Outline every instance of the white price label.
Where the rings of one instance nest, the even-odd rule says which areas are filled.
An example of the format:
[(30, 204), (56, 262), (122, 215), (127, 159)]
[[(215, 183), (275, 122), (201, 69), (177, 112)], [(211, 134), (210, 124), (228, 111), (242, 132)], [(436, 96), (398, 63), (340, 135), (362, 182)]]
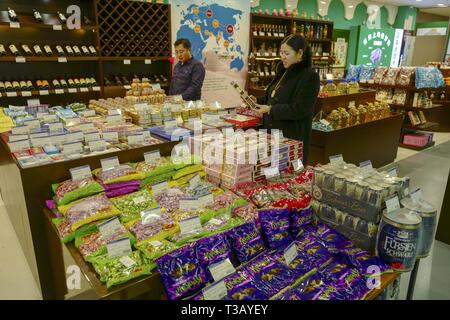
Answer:
[(64, 94), (64, 89), (55, 89), (55, 94)]
[(375, 169), (374, 171), (373, 168), (372, 164), (370, 160), (368, 160), (360, 163), (360, 167), (362, 171), (362, 175), (364, 179), (369, 177), (373, 175), (375, 173)]
[(77, 88), (69, 88), (68, 91), (70, 93), (77, 93)]
[(344, 160), (342, 154), (338, 154), (340, 155), (334, 155), (329, 157), (330, 163), (333, 164), (339, 164), (344, 162)]
[(152, 151), (144, 153), (144, 158), (146, 163), (148, 164), (152, 164), (160, 161), (161, 159), (160, 152), (159, 150), (155, 150), (153, 151)]
[(67, 143), (63, 144), (64, 155), (66, 155), (81, 154), (83, 151), (83, 146), (81, 142), (69, 142), (71, 143)]
[(62, 25), (53, 25), (53, 30), (56, 31), (62, 31)]
[(32, 92), (30, 91), (22, 91), (21, 93), (22, 97), (28, 97), (32, 96)]
[(18, 22), (10, 22), (10, 28), (20, 28), (20, 23)]
[(30, 129), (30, 127), (25, 125), (21, 126), (13, 127), (10, 129), (12, 130), (12, 134), (15, 135), (24, 134), (28, 134)]
[(81, 112), (81, 115), (84, 117), (88, 117), (95, 116), (96, 114), (95, 110), (88, 110)]
[(287, 265), (290, 265), (295, 258), (297, 257), (298, 253), (295, 243), (292, 243), (291, 245), (284, 250), (284, 258)]
[(96, 86), (91, 89), (94, 91), (101, 91), (101, 88), (98, 86)]
[(118, 141), (119, 140), (118, 136), (118, 132), (103, 132), (102, 135), (104, 140), (110, 142)]
[(36, 119), (37, 120), (32, 120), (24, 121), (24, 125), (29, 127), (31, 129), (36, 128), (40, 128), (40, 121)]
[(113, 157), (107, 158), (104, 159), (101, 159), (101, 165), (103, 170), (106, 171), (106, 170), (115, 168), (119, 166), (120, 166), (119, 160), (117, 156)]
[(95, 130), (94, 124), (91, 122), (84, 122), (79, 124), (79, 129), (83, 132), (90, 132), (94, 130)]
[(47, 90), (39, 90), (39, 95), (44, 96), (49, 95), (49, 91)]
[(355, 105), (355, 101), (350, 101), (349, 103), (349, 107), (354, 107)]
[(201, 182), (201, 178), (200, 178), (199, 174), (197, 174), (193, 176), (189, 181), (189, 186), (190, 188), (194, 188), (198, 186)]
[(167, 131), (175, 129), (177, 126), (177, 124), (176, 120), (169, 120), (164, 122), (164, 129)]
[(50, 123), (58, 121), (58, 119), (56, 115), (54, 114), (46, 114), (44, 115), (43, 116), (43, 121), (46, 123)]
[(24, 140), (28, 139), (28, 134), (19, 134), (15, 135), (13, 134), (9, 136), (9, 141), (10, 143), (13, 142), (17, 141)]
[(269, 57), (269, 53), (267, 51), (266, 53), (265, 51), (264, 56)]
[(261, 75), (259, 76), (265, 76), (265, 73), (263, 72), (258, 73)]
[(131, 268), (132, 267), (137, 263), (134, 260), (127, 256), (124, 256), (118, 260), (127, 268)]
[(217, 226), (218, 226), (222, 224), (222, 221), (218, 219), (214, 218), (213, 218), (207, 222), (213, 224)]
[(151, 137), (150, 132), (147, 130), (146, 130), (142, 132), (142, 134), (144, 141), (145, 142), (149, 141)]
[(259, 36), (265, 36), (265, 33), (261, 31), (259, 32)]
[(67, 63), (68, 59), (67, 61), (67, 57), (58, 57), (58, 62), (61, 63)]
[(119, 113), (118, 115), (111, 115), (107, 116), (107, 123), (110, 125), (117, 125), (122, 123), (122, 117)]
[(386, 172), (386, 174), (392, 177), (396, 177), (398, 176), (397, 172), (397, 168), (393, 167), (395, 168), (392, 168)]
[(295, 172), (303, 170), (304, 166), (301, 159), (297, 159), (293, 161), (293, 166)]
[(281, 37), (285, 37), (284, 33), (279, 33), (280, 38)]
[(152, 63), (152, 60), (150, 59), (145, 59), (145, 64), (148, 65)]
[(274, 37), (279, 37), (279, 33), (274, 33)]
[(42, 105), (41, 104), (39, 99), (27, 99), (27, 105), (31, 107), (36, 106)]
[(86, 166), (83, 166), (72, 168), (69, 170), (73, 181), (77, 181), (92, 177), (91, 169), (90, 169), (89, 165), (84, 165)]
[(89, 92), (89, 89), (85, 87), (81, 87), (83, 88), (80, 88), (80, 92)]
[(153, 195), (155, 196), (162, 193), (167, 192), (169, 188), (168, 187), (167, 181), (162, 181), (162, 182), (152, 185), (152, 187)]
[(129, 145), (143, 145), (144, 143), (144, 138), (143, 134), (136, 134), (132, 135), (129, 135), (127, 140)]
[(420, 188), (417, 188), (417, 189), (411, 192), (410, 195), (410, 196), (414, 203), (415, 202), (419, 202), (423, 200), (423, 196), (422, 192)]
[(322, 120), (321, 118), (320, 123), (326, 126), (330, 126), (330, 124), (327, 120), (323, 119)]
[(326, 74), (326, 79), (329, 80), (334, 80), (334, 78), (333, 74), (328, 74), (330, 73)]
[(271, 71), (271, 75), (274, 76), (276, 75), (275, 71)]
[(52, 123), (48, 123), (49, 132), (51, 133), (58, 132), (62, 132), (64, 129), (63, 124), (59, 122), (54, 122)]
[(53, 145), (60, 145), (65, 143), (66, 141), (66, 134), (56, 134), (58, 135), (54, 135), (50, 136), (51, 141)]
[(130, 254), (132, 252), (131, 247), (130, 240), (129, 238), (125, 238), (108, 243), (107, 246), (108, 257), (111, 258), (123, 256)]
[(144, 225), (149, 224), (153, 222), (161, 219), (161, 212), (160, 207), (158, 207), (156, 208), (148, 209), (141, 212), (141, 218), (142, 222)]
[(131, 60), (127, 59), (124, 59), (123, 61), (124, 65), (130, 65), (131, 64)]
[(155, 90), (160, 90), (161, 88), (160, 84), (158, 83), (154, 84), (151, 84), (152, 89)]
[(217, 263), (213, 264), (208, 267), (214, 280), (214, 281), (218, 281), (222, 279), (231, 274), (235, 273), (236, 271), (234, 267), (228, 258), (226, 259), (221, 261)]
[[(100, 232), (102, 239), (106, 239), (110, 237), (115, 233), (122, 228), (118, 218), (117, 217), (113, 217), (98, 225), (98, 228)], [(84, 166), (87, 167), (90, 169), (88, 166)]]
[(6, 93), (7, 97), (17, 97), (17, 95), (18, 97), (17, 92), (8, 92)]
[(276, 177), (280, 175), (279, 168), (277, 167), (271, 167), (267, 168), (264, 168), (264, 174), (266, 177), (266, 179), (270, 179)]
[(29, 149), (30, 147), (30, 143), (28, 139), (24, 140), (21, 140), (9, 143), (9, 147), (11, 152), (17, 152)]
[(157, 241), (150, 241), (149, 244), (154, 247), (158, 247), (162, 245), (163, 245), (163, 243), (159, 241), (155, 240)]
[(261, 54), (262, 53), (258, 52), (257, 51), (256, 56), (261, 56)]
[(106, 141), (102, 140), (98, 139), (100, 140), (89, 141), (88, 146), (89, 144), (90, 151), (102, 151), (106, 150)]
[(15, 58), (15, 62), (18, 63), (26, 63), (26, 58), (21, 56), (19, 56)]
[(199, 197), (199, 199), (198, 199), (200, 203), (203, 207), (211, 205), (214, 203), (214, 198), (213, 194), (210, 193), (203, 196)]
[(394, 194), (386, 198), (385, 199), (386, 206), (387, 210), (388, 213), (400, 209), (400, 205), (399, 200), (397, 194)]
[(129, 90), (131, 90), (131, 85), (124, 85), (124, 87), (123, 85), (124, 89)]
[(197, 198), (192, 198), (186, 199), (186, 198), (184, 199), (180, 199), (179, 202), (179, 209), (182, 211), (196, 211), (200, 209), (200, 204)]
[(227, 296), (227, 289), (224, 281), (219, 281), (221, 282), (214, 283), (211, 285), (207, 287), (202, 290), (203, 294), (205, 300), (221, 300)]
[(108, 111), (108, 115), (111, 116), (117, 115), (121, 115), (121, 110), (119, 109), (109, 109)]
[(84, 140), (84, 136), (83, 132), (79, 131), (75, 132), (73, 132), (66, 135), (66, 141), (70, 143), (71, 142), (80, 142)]
[(199, 217), (195, 217), (191, 218), (182, 220), (179, 222), (180, 226), (180, 232), (182, 235), (197, 232), (195, 231), (200, 231), (202, 228), (201, 224), (200, 219)]
[(97, 132), (92, 132), (88, 133), (85, 133), (84, 136), (85, 142), (87, 143), (91, 141), (99, 140), (100, 138), (100, 134)]

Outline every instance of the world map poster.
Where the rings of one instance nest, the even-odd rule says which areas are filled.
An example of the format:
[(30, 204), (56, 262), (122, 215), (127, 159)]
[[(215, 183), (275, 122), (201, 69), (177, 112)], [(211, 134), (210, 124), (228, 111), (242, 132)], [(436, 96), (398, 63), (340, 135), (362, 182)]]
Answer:
[(233, 107), (239, 105), (240, 101), (238, 93), (231, 87), (230, 82), (234, 81), (244, 89), (247, 72), (247, 62), (249, 34), (250, 1), (222, 0), (209, 1), (205, 0), (171, 0), (172, 42), (181, 38), (186, 38), (190, 40), (192, 46), (191, 50), (194, 58), (203, 63), (206, 73), (202, 91), (202, 100), (209, 102), (219, 101), (223, 107)]

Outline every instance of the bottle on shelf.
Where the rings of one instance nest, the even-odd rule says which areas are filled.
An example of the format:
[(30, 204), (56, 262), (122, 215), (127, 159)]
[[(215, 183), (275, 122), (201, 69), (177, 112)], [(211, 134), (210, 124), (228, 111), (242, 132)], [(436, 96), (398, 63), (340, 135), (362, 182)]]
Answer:
[(21, 90), (24, 91), (28, 90), (28, 86), (26, 82), (27, 81), (20, 81), (19, 85)]
[(18, 22), (18, 18), (15, 12), (15, 10), (14, 10), (9, 7), (8, 8), (8, 15), (11, 22)]
[(67, 80), (69, 88), (75, 88), (76, 86), (75, 82), (70, 78)]
[(78, 78), (74, 78), (73, 81), (74, 82), (76, 87), (80, 87), (81, 85), (80, 80)]
[(30, 56), (33, 54), (28, 45), (24, 44), (22, 44), (22, 50), (24, 51), (25, 55)]
[(350, 82), (348, 86), (348, 90), (349, 94), (358, 93), (359, 91), (359, 85), (355, 78), (353, 78)]
[(305, 25), (303, 23), (300, 25), (300, 29), (299, 31), (300, 35), (304, 37), (305, 35)]
[(20, 54), (19, 50), (17, 48), (14, 44), (10, 44), (9, 47), (10, 52), (11, 50), (12, 55), (17, 56), (21, 55)]
[(0, 92), (5, 92), (6, 90), (5, 85), (3, 81), (0, 81)]
[(12, 84), (13, 88), (15, 91), (19, 91), (20, 89), (20, 83), (17, 81), (13, 81)]
[(3, 44), (0, 44), (0, 56), (6, 56), (7, 54), (7, 53)]
[(43, 56), (43, 53), (39, 45), (37, 44), (33, 46), (33, 49), (36, 55), (39, 56)]
[(328, 25), (325, 25), (324, 27), (323, 34), (323, 38), (321, 39), (328, 39)]
[(328, 94), (330, 96), (336, 95), (337, 93), (337, 88), (333, 81), (334, 80), (327, 80), (326, 83), (322, 89), (322, 92), (324, 92)]
[(294, 23), (292, 29), (292, 34), (296, 34), (297, 32), (297, 24), (294, 20)]
[(92, 55), (97, 55), (97, 52), (94, 46), (92, 45), (90, 46), (89, 47), (89, 51), (90, 51)]
[(49, 84), (47, 80), (42, 80), (41, 83), (41, 90), (48, 90), (50, 88)]
[(73, 56), (75, 55), (73, 49), (72, 51), (72, 47), (70, 45), (66, 45), (65, 47), (66, 51), (69, 56)]
[(348, 81), (344, 79), (338, 84), (337, 89), (338, 94), (343, 95), (345, 95), (349, 93), (349, 87), (347, 82)]
[(87, 85), (86, 80), (83, 78), (81, 78), (79, 79), (80, 87), (86, 87)]
[(54, 79), (52, 82), (52, 84), (55, 89), (61, 89), (61, 85), (57, 79)]
[(116, 85), (120, 85), (119, 86), (123, 85), (122, 81), (120, 80), (119, 76), (114, 76), (114, 79), (116, 83)]
[(41, 12), (36, 11), (38, 10), (33, 9), (32, 12), (33, 10), (33, 15), (35, 20), (37, 23), (41, 23), (42, 21), (42, 17), (40, 13)]
[(59, 82), (62, 88), (68, 88), (68, 85), (65, 79), (60, 79)]
[(5, 87), (5, 91), (8, 92), (13, 92), (14, 90), (12, 85), (10, 81), (5, 81), (4, 85)]
[(61, 23), (61, 24), (65, 24), (67, 20), (64, 14), (58, 11), (57, 10), (57, 14), (59, 19)]
[(84, 55), (85, 55), (89, 56), (90, 54), (90, 53), (87, 47), (86, 46), (82, 46), (81, 49)]
[(73, 52), (74, 52), (76, 56), (81, 56), (82, 54), (82, 53), (78, 46), (74, 45), (76, 46), (73, 46)]
[(48, 45), (44, 45), (44, 49), (45, 53), (49, 56), (52, 56), (53, 54), (53, 52), (50, 46)]
[(111, 86), (112, 85), (108, 78), (105, 76), (104, 79), (104, 85), (107, 86)]
[(318, 44), (318, 55), (321, 56), (322, 56), (323, 53), (322, 44)]
[(64, 51), (62, 47), (63, 46), (57, 45), (56, 48), (57, 52), (59, 56), (64, 57), (65, 55)]
[(27, 87), (27, 89), (30, 91), (34, 90), (34, 87), (31, 81), (29, 80), (26, 81)]
[(258, 36), (258, 29), (256, 24), (254, 24), (253, 27), (253, 36)]

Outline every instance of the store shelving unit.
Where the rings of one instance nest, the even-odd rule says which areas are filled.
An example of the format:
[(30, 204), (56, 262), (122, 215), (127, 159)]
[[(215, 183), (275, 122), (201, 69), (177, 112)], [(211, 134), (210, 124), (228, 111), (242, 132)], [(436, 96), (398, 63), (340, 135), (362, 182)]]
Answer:
[[(94, 46), (97, 52), (97, 56), (71, 56), (61, 57), (57, 55), (49, 56), (25, 56), (18, 61), (15, 56), (0, 56), (1, 75), (0, 80), (4, 81), (25, 80), (46, 80), (52, 85), (52, 79), (88, 77), (95, 77), (101, 90), (89, 90), (83, 93), (78, 89), (76, 94), (65, 90), (63, 94), (54, 94), (54, 90), (50, 90), (48, 95), (40, 95), (38, 90), (31, 92), (31, 96), (40, 96), (41, 103), (58, 104), (65, 104), (75, 101), (87, 102), (92, 99), (125, 95), (126, 89), (113, 81), (113, 76), (125, 76), (130, 83), (135, 74), (142, 79), (153, 74), (162, 75), (170, 81), (171, 69), (170, 63), (171, 51), (170, 5), (124, 0), (73, 0), (49, 1), (5, 0), (0, 3), (0, 43), (7, 47), (11, 42), (19, 48), (21, 44), (27, 44), (31, 48), (37, 43), (43, 50), (43, 45), (50, 45), (56, 54), (55, 45), (63, 45)], [(59, 21), (57, 11), (64, 13), (69, 5), (78, 5), (81, 9), (82, 24), (80, 29), (70, 29)], [(15, 95), (0, 94), (0, 104), (24, 105), (29, 94), (22, 95), (19, 90)], [(13, 7), (18, 17), (19, 23), (11, 23), (6, 8)], [(42, 23), (35, 22), (32, 12), (34, 8), (42, 14)], [(105, 76), (114, 85), (105, 87)], [(89, 19), (90, 25), (83, 24), (85, 16)], [(168, 83), (160, 83), (161, 87), (168, 88)]]

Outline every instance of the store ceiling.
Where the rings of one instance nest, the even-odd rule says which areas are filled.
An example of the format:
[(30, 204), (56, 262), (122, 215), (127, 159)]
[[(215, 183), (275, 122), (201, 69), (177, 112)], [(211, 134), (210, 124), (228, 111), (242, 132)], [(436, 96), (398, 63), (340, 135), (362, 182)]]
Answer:
[[(450, 0), (396, 0), (376, 0), (375, 2), (383, 3), (386, 4), (390, 4), (398, 6), (408, 6), (406, 5), (413, 6), (419, 8), (432, 8), (445, 9), (445, 6), (450, 8)], [(439, 6), (439, 5), (443, 5), (444, 6)], [(440, 13), (435, 13), (438, 14)]]

